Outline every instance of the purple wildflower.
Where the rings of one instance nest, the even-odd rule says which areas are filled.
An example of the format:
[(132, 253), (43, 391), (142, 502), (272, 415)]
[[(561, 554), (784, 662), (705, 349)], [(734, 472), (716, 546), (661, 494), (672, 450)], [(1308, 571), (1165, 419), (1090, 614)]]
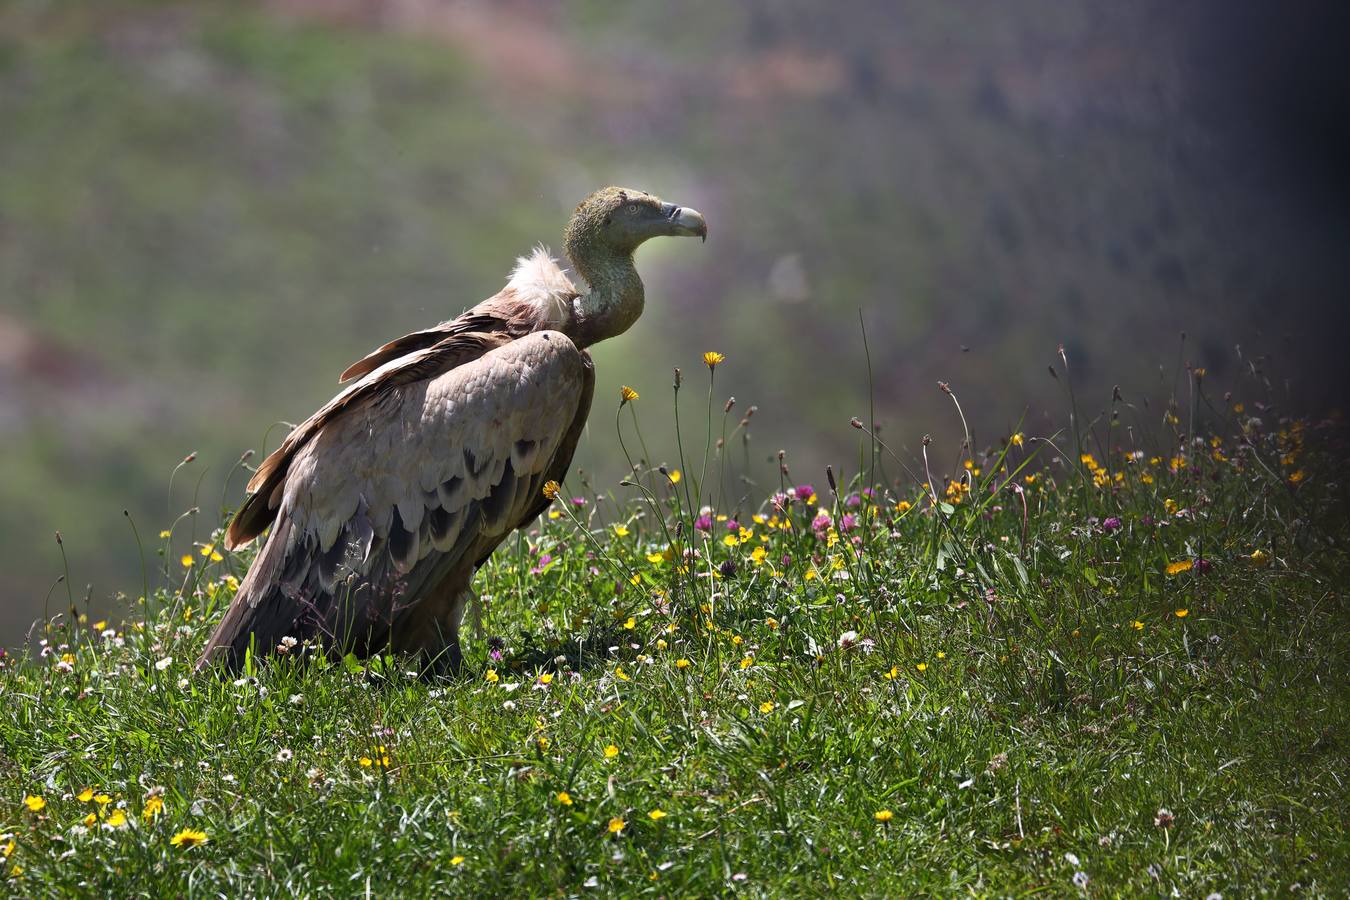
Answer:
[(1199, 574), (1206, 574), (1211, 570), (1212, 564), (1208, 559), (1202, 558), (1197, 558), (1193, 565), (1194, 570)]
[(713, 521), (711, 515), (707, 514), (702, 514), (694, 521), (694, 529), (705, 532), (711, 532), (713, 527)]
[(845, 500), (845, 506), (851, 509), (859, 507), (862, 502), (862, 497), (858, 494), (855, 493), (848, 496)]
[(729, 558), (720, 564), (719, 569), (721, 575), (725, 578), (732, 578), (735, 576), (737, 569), (735, 561)]
[(776, 512), (781, 513), (785, 511), (789, 500), (789, 494), (782, 492), (777, 492), (771, 496), (771, 505)]
[(1102, 528), (1105, 533), (1109, 534), (1121, 528), (1123, 523), (1120, 518), (1116, 516), (1111, 516), (1102, 521)]
[(731, 518), (725, 524), (727, 530), (731, 532), (738, 532), (741, 527), (737, 519)]
[(571, 497), (571, 502), (574, 506), (579, 507), (585, 506), (587, 503), (586, 497)]
[(826, 510), (820, 509), (811, 524), (812, 529), (820, 536), (832, 525), (832, 518)]
[(846, 532), (852, 531), (858, 527), (858, 519), (854, 514), (846, 513), (840, 518), (839, 527), (841, 531)]
[(794, 491), (796, 498), (803, 503), (809, 501), (811, 497), (815, 495), (815, 489), (810, 484), (804, 484), (796, 487)]

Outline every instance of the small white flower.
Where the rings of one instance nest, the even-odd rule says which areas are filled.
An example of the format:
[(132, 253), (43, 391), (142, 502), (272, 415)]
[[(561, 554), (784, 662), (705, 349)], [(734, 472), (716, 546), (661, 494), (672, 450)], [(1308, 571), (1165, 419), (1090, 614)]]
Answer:
[(181, 677), (177, 683), (177, 687), (181, 690), (186, 690), (190, 685), (189, 679), (185, 677)]
[(293, 752), (288, 748), (284, 748), (279, 749), (276, 755), (276, 761), (280, 763), (287, 763), (291, 761), (293, 757)]
[(304, 703), (304, 698), (302, 694), (297, 693), (289, 696), (288, 701), (292, 706), (302, 706)]
[(850, 630), (841, 634), (838, 639), (838, 647), (841, 649), (847, 649), (857, 643), (858, 635), (856, 631)]
[(1076, 868), (1080, 866), (1080, 860), (1078, 856), (1071, 852), (1066, 852), (1064, 855), (1064, 859), (1072, 866)]
[(1073, 880), (1074, 885), (1081, 889), (1085, 890), (1089, 883), (1090, 879), (1086, 872), (1078, 871), (1074, 873)]

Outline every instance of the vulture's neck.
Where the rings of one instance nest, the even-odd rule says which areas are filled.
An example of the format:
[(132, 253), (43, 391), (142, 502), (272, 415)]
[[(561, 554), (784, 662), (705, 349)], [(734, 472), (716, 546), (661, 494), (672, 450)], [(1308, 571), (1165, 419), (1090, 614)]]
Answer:
[(575, 331), (571, 336), (583, 348), (600, 341), (624, 333), (637, 319), (644, 309), (644, 287), (635, 267), (632, 254), (608, 250), (595, 253), (572, 253), (569, 247), (569, 258), (576, 273), (585, 281), (588, 288), (575, 302)]

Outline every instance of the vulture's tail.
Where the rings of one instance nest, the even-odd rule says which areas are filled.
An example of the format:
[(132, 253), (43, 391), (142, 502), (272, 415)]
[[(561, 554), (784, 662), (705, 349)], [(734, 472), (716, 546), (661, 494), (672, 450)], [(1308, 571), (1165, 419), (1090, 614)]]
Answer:
[(263, 548), (251, 566), (226, 614), (211, 636), (197, 664), (199, 672), (216, 663), (223, 663), (227, 669), (234, 670), (242, 665), (250, 643), (256, 641), (258, 653), (269, 652), (294, 624), (292, 617), (285, 615), (285, 610), (294, 604), (283, 596), (280, 581), (292, 524), (286, 516), (278, 516)]

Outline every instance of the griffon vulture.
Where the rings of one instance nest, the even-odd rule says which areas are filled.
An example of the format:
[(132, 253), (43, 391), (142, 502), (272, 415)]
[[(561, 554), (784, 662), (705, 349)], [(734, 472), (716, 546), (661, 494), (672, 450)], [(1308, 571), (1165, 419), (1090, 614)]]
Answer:
[(592, 194), (577, 207), (565, 230), (565, 254), (583, 284), (575, 285), (542, 247), (519, 262), (503, 290), (453, 319), (391, 341), (348, 368), (339, 380), (353, 382), (297, 428), (262, 462), (248, 484), (249, 495), (228, 526), (226, 545), (236, 549), (271, 531), (198, 663), (238, 667), (251, 644), (257, 654), (272, 652), (284, 638), (315, 638), (331, 651), (370, 655), (384, 648), (420, 654), (426, 672), (451, 673), (460, 667), (459, 628), (474, 572), (513, 530), (534, 520), (548, 504), (540, 488), (565, 477), (591, 404), (595, 373), (586, 347), (627, 330), (644, 310), (644, 289), (632, 259), (637, 246), (654, 236), (707, 236), (706, 223), (698, 211), (668, 203), (642, 191), (609, 187)]

